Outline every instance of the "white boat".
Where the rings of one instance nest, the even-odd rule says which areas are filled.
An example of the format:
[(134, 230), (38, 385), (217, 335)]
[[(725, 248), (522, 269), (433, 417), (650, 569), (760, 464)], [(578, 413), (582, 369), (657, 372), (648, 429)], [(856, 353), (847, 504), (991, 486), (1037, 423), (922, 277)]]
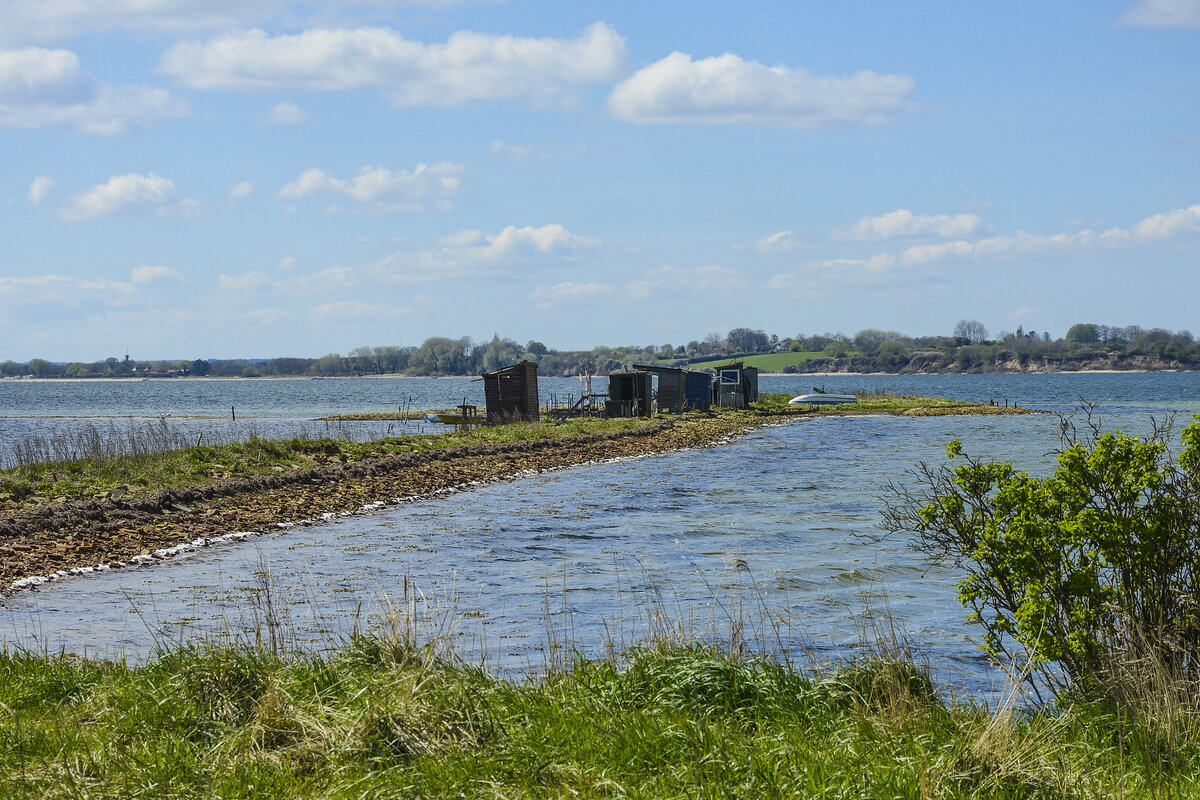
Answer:
[(815, 405), (831, 405), (851, 403), (856, 403), (858, 398), (854, 395), (846, 395), (822, 393), (799, 395), (789, 400), (789, 404), (796, 405), (806, 404)]

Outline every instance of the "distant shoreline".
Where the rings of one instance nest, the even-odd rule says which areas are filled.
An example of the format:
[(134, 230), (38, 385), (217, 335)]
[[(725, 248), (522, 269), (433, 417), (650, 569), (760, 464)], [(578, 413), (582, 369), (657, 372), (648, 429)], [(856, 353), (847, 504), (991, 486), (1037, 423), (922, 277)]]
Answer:
[[(426, 380), (457, 379), (476, 379), (481, 376), (471, 374), (422, 376), (399, 373), (329, 376), (299, 376), (278, 375), (250, 377), (242, 376), (183, 376), (168, 378), (100, 377), (91, 378), (65, 377), (34, 378), (22, 377), (0, 377), (0, 383), (25, 383), (44, 382), (67, 383), (138, 383), (142, 382), (257, 381), (368, 380), (391, 379)], [(1200, 370), (1174, 369), (1085, 369), (1074, 370), (999, 371), (989, 372), (848, 372), (843, 371), (825, 372), (759, 372), (760, 377), (790, 377), (800, 379), (808, 377), (934, 377), (962, 375), (1020, 375), (1025, 376), (1127, 374), (1194, 373)], [(572, 375), (558, 376), (542, 375), (541, 378), (556, 378), (573, 379), (577, 377)], [(593, 375), (594, 378), (607, 378), (607, 375)]]

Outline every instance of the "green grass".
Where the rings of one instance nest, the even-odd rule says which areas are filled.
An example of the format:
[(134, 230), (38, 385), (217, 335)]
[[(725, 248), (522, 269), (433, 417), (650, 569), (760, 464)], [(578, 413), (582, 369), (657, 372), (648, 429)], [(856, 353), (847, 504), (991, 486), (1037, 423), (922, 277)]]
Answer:
[[(755, 367), (765, 372), (783, 372), (786, 367), (801, 364), (816, 358), (824, 357), (824, 353), (820, 351), (808, 351), (806, 352), (784, 352), (749, 356), (735, 360), (741, 361), (747, 366)], [(710, 368), (731, 362), (728, 357), (718, 357), (687, 365), (689, 369), (699, 369)]]
[(114, 492), (133, 496), (149, 494), (160, 489), (207, 485), (226, 478), (276, 474), (281, 472), (363, 460), (369, 458), (479, 444), (558, 438), (627, 430), (647, 424), (648, 420), (584, 418), (562, 422), (521, 423), (428, 435), (392, 437), (362, 443), (332, 438), (276, 440), (254, 437), (247, 441), (213, 446), (197, 446), (111, 457), (101, 455), (69, 462), (37, 463), (0, 471), (0, 511), (33, 501), (53, 502), (59, 499), (102, 499)]
[(744, 660), (701, 646), (646, 647), (617, 660), (580, 661), (537, 680), (513, 683), (401, 641), (358, 635), (335, 653), (284, 658), (260, 650), (196, 647), (170, 653), (143, 667), (14, 653), (0, 655), (0, 774), (6, 798), (94, 798), (623, 797), (990, 797), (1003, 798), (1200, 797), (1200, 729), (1193, 713), (1164, 739), (1153, 721), (1090, 702), (1021, 713), (941, 701), (927, 678), (909, 663), (872, 659), (818, 677), (773, 661)]
[(918, 416), (932, 416), (948, 414), (978, 414), (1033, 413), (1028, 410), (993, 406), (985, 404), (931, 397), (896, 395), (884, 392), (856, 392), (852, 388), (844, 394), (855, 394), (858, 402), (827, 406), (792, 406), (787, 403), (793, 395), (776, 393), (760, 394), (754, 408), (776, 412), (791, 411), (796, 413), (821, 414), (869, 413), (882, 414), (896, 414)]

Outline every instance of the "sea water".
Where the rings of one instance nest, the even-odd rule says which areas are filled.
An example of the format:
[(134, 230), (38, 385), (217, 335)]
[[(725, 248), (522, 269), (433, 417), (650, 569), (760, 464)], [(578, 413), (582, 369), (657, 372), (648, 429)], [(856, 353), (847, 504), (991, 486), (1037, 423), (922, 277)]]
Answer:
[[(1046, 414), (1014, 416), (811, 418), (760, 429), (719, 446), (572, 468), (477, 487), (435, 499), (404, 503), (319, 524), (282, 529), (145, 566), (72, 578), (6, 597), (0, 610), (0, 634), (8, 646), (138, 660), (196, 638), (253, 641), (265, 638), (308, 649), (335, 647), (355, 630), (389, 630), (398, 625), (422, 639), (451, 642), (459, 655), (511, 674), (540, 669), (565, 653), (604, 655), (662, 635), (738, 642), (745, 648), (808, 662), (848, 659), (881, 641), (906, 643), (947, 685), (988, 698), (1003, 684), (1003, 675), (978, 650), (979, 629), (964, 622), (953, 568), (924, 560), (903, 537), (884, 537), (878, 523), (892, 484), (909, 482), (914, 464), (944, 462), (944, 444), (958, 438), (975, 457), (1014, 461), (1035, 473), (1050, 469), (1060, 418)], [(1200, 413), (1200, 375), (995, 376), (764, 378), (764, 390), (800, 391), (814, 383), (839, 392), (877, 389), (1033, 406), (1069, 413), (1080, 398), (1097, 401), (1105, 426), (1147, 433), (1151, 416)]]

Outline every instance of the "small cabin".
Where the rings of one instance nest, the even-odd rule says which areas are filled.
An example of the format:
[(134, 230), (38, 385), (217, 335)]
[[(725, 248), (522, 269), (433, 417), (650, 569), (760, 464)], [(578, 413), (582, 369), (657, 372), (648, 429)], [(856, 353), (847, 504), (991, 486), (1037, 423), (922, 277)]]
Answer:
[(744, 408), (758, 400), (758, 368), (746, 366), (741, 361), (715, 367), (716, 375), (713, 385), (713, 403), (719, 407)]
[(688, 410), (709, 410), (711, 403), (711, 390), (712, 376), (708, 373), (669, 367), (642, 365), (635, 364), (634, 369), (657, 377), (657, 391), (654, 395), (658, 412), (679, 413)]
[(501, 424), (518, 421), (540, 422), (540, 411), (538, 387), (538, 363), (522, 361), (483, 375), (486, 406), (486, 419), (488, 424)]
[(633, 372), (611, 373), (608, 377), (608, 399), (605, 404), (605, 415), (610, 418), (619, 417), (648, 417), (652, 415), (652, 377), (650, 372)]

